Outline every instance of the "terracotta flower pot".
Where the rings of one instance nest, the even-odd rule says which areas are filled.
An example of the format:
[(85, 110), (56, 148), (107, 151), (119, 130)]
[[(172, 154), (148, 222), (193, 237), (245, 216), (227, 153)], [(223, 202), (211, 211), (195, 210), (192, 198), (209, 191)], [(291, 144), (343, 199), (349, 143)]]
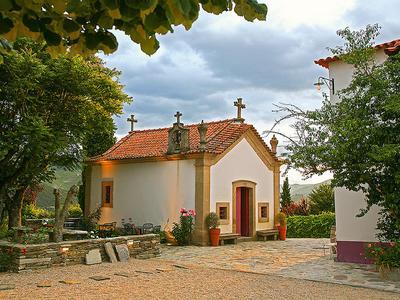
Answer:
[(278, 226), (279, 234), (279, 239), (283, 241), (286, 240), (287, 226)]
[(212, 246), (217, 246), (219, 245), (220, 229), (221, 228), (210, 228), (209, 232), (210, 236), (211, 247)]

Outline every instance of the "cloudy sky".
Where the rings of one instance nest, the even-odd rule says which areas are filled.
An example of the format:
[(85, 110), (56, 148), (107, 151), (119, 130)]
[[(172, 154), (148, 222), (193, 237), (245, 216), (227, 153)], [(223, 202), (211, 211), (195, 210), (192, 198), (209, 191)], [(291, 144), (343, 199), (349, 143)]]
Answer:
[[(400, 37), (400, 23), (398, 19), (398, 8), (400, 0), (383, 0), (372, 2), (357, 0), (305, 0), (301, 1), (289, 0), (262, 0), (268, 7), (267, 21), (250, 23), (230, 12), (218, 16), (202, 13), (189, 32), (178, 26), (173, 34), (159, 37), (161, 47), (156, 54), (150, 57), (141, 52), (139, 47), (122, 34), (118, 34), (119, 48), (117, 52), (104, 58), (108, 66), (122, 70), (121, 82), (125, 85), (125, 91), (134, 98), (134, 103), (124, 108), (124, 115), (116, 119), (118, 138), (129, 132), (130, 125), (125, 121), (128, 115), (135, 114), (139, 121), (137, 125), (138, 129), (169, 126), (174, 120), (173, 115), (178, 110), (184, 114), (182, 119), (185, 124), (229, 118), (235, 117), (234, 99), (242, 97), (247, 107), (243, 114), (247, 122), (252, 123), (261, 132), (271, 127), (277, 116), (272, 111), (276, 102), (293, 103), (302, 107), (311, 109), (321, 106), (322, 95), (312, 87), (318, 76), (326, 76), (328, 71), (312, 63), (316, 59), (325, 57), (330, 54), (326, 48), (342, 44), (335, 31), (348, 26), (355, 30), (376, 23), (382, 26), (377, 42), (389, 41)], [(289, 176), (292, 183), (302, 181), (298, 173), (290, 172)], [(309, 182), (319, 182), (330, 176), (312, 178)]]

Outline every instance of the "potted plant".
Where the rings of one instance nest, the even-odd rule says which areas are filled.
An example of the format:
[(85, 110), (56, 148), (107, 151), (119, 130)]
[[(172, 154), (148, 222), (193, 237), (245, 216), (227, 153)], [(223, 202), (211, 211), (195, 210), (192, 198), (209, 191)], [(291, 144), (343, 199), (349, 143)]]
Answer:
[(286, 213), (285, 215), (282, 211), (275, 216), (276, 222), (279, 224), (277, 225), (279, 232), (279, 239), (284, 241), (286, 239), (287, 225), (287, 220)]
[(210, 212), (206, 218), (206, 224), (209, 229), (210, 239), (211, 246), (217, 246), (219, 245), (220, 229), (221, 228), (218, 228), (220, 222), (219, 217), (215, 212)]

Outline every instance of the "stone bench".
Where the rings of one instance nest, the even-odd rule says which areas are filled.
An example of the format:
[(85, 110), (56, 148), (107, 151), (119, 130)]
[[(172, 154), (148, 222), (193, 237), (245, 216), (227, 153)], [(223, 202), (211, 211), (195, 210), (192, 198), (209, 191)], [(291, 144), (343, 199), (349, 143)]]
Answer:
[(220, 245), (226, 245), (224, 244), (228, 241), (233, 242), (233, 244), (237, 244), (237, 240), (240, 236), (239, 234), (233, 233), (227, 233), (225, 234), (221, 234), (219, 239), (220, 243)]
[(261, 230), (257, 231), (257, 236), (258, 240), (260, 237), (263, 241), (267, 241), (268, 237), (272, 236), (274, 240), (277, 240), (278, 236), (278, 232), (279, 233), (277, 229), (270, 229), (266, 230)]

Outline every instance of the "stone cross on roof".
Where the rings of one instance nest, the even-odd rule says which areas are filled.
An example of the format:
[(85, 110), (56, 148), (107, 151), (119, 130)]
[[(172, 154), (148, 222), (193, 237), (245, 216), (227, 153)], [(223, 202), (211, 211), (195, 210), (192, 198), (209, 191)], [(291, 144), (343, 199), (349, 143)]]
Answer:
[(134, 123), (137, 123), (138, 121), (139, 120), (135, 119), (133, 113), (130, 118), (127, 118), (127, 121), (130, 122), (131, 122), (131, 131), (134, 131)]
[(242, 102), (242, 98), (238, 98), (237, 101), (234, 102), (234, 106), (238, 107), (237, 108), (237, 118), (236, 116), (235, 121), (242, 122), (244, 121), (244, 118), (242, 118), (241, 113), (243, 111), (241, 110), (246, 108), (245, 104)]
[(182, 117), (182, 112), (181, 114), (178, 110), (175, 115), (173, 116), (177, 118), (177, 120), (176, 124), (179, 124), (177, 125), (181, 124), (180, 119), (181, 115)]

